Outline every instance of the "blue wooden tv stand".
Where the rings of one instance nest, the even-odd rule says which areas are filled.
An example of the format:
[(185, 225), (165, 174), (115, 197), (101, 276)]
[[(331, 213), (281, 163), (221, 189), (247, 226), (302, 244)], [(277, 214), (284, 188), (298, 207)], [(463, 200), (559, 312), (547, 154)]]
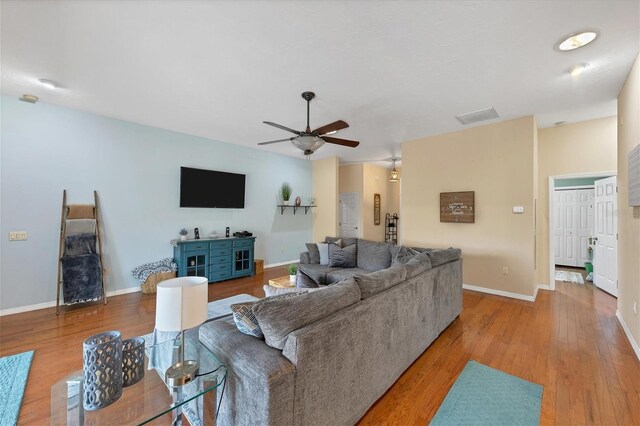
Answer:
[(178, 266), (178, 276), (198, 276), (207, 277), (210, 283), (246, 276), (252, 276), (254, 272), (254, 247), (255, 237), (235, 238), (229, 238), (186, 240), (176, 240), (174, 244), (174, 259)]

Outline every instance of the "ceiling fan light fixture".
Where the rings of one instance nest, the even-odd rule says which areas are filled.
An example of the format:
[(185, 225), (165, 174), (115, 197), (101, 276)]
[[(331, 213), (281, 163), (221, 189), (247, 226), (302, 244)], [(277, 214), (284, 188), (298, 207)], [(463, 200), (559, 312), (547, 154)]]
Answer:
[(399, 182), (399, 173), (396, 169), (396, 159), (393, 159), (393, 170), (392, 170), (390, 175), (389, 182)]
[(304, 151), (313, 151), (313, 152), (322, 146), (325, 142), (324, 140), (316, 136), (311, 135), (304, 135), (299, 137), (292, 140), (292, 142), (295, 146)]

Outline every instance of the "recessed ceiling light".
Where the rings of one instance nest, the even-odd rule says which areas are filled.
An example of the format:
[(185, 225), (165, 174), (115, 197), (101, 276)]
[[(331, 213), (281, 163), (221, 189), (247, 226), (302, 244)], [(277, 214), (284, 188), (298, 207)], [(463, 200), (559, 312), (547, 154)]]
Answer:
[(585, 70), (591, 64), (587, 63), (582, 63), (571, 66), (564, 71), (569, 74), (573, 77), (576, 77), (582, 74)]
[(576, 33), (571, 34), (565, 37), (559, 41), (556, 45), (557, 49), (561, 51), (570, 51), (584, 46), (594, 41), (599, 35), (599, 33), (593, 30), (587, 30)]
[(57, 83), (51, 80), (47, 79), (39, 79), (38, 81), (43, 85), (51, 89), (56, 89), (60, 87), (61, 86)]

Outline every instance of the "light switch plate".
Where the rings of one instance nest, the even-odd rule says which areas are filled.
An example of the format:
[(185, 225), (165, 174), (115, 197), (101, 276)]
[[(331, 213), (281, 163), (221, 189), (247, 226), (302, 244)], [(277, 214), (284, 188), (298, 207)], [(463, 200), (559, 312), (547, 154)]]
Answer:
[(524, 212), (524, 206), (513, 206), (512, 210), (514, 214), (523, 214)]

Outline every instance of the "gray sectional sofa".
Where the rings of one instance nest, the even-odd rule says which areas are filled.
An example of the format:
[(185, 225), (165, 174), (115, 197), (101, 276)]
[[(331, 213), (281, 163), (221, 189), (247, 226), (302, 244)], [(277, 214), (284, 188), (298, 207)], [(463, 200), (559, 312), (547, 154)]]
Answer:
[[(369, 408), (460, 313), (462, 308), (462, 260), (458, 249), (427, 251), (403, 258), (404, 263), (388, 258), (389, 266), (375, 271), (359, 267), (365, 264), (373, 266), (364, 260), (345, 274), (338, 282), (325, 288), (285, 299), (266, 298), (254, 304), (253, 311), (266, 337), (262, 340), (240, 333), (230, 316), (204, 324), (200, 329), (200, 339), (228, 369), (228, 378), (220, 409), (219, 423), (229, 425), (348, 425), (356, 423)], [(338, 278), (336, 269), (311, 267), (319, 280), (324, 275), (325, 282)], [(358, 240), (358, 248), (367, 247), (368, 243)], [(304, 270), (312, 263), (301, 265)]]

